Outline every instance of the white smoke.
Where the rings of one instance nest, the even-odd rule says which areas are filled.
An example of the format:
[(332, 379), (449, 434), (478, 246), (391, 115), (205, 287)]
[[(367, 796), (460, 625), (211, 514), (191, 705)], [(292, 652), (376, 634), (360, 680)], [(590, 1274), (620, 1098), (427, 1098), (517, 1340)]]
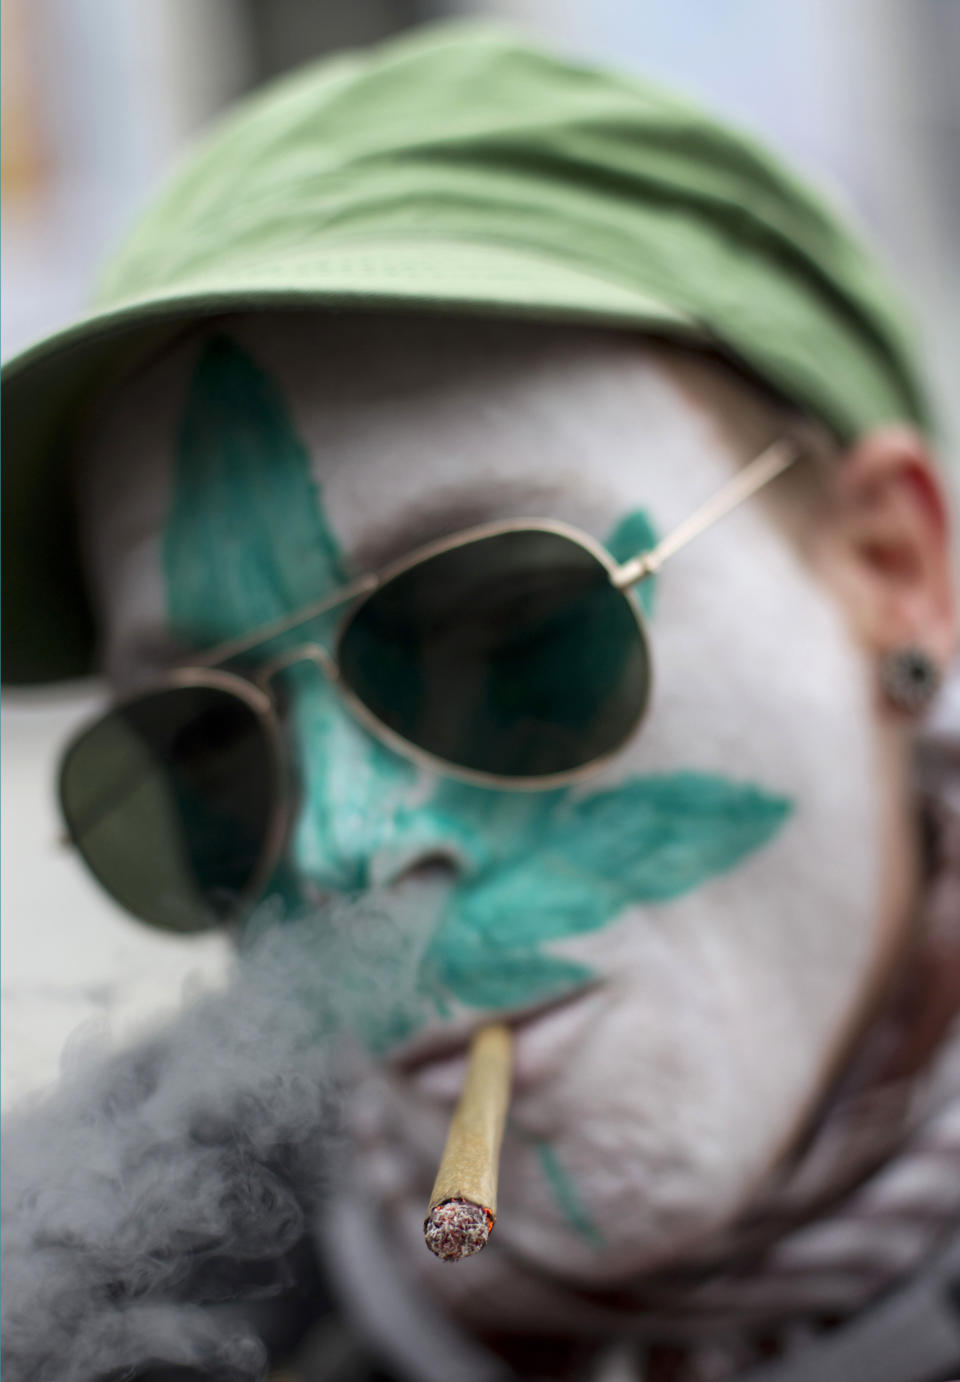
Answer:
[(371, 1018), (408, 1005), (436, 909), (421, 888), (415, 901), (402, 893), (332, 903), (297, 921), (279, 924), (269, 908), (258, 915), (255, 936), (225, 991), (197, 996), (170, 1023), (125, 1051), (90, 1049), (90, 1041), (75, 1043), (64, 1059), (59, 1086), (13, 1111), (5, 1120), (3, 1152), (2, 1335), (5, 1382), (88, 1382), (113, 1375), (127, 1380), (148, 1364), (194, 1366), (218, 1382), (256, 1382), (265, 1374), (266, 1350), (240, 1311), (205, 1311), (207, 1302), (255, 1300), (278, 1290), (283, 1274), (250, 1269), (282, 1261), (296, 1248), (336, 1177), (337, 1151), (342, 1148), (343, 1055)]

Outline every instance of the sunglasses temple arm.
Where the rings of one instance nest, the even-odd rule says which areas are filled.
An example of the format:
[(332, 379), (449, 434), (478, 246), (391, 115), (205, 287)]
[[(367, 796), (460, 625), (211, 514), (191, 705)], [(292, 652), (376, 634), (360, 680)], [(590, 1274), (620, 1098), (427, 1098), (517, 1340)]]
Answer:
[(331, 595), (302, 608), (291, 615), (277, 620), (230, 641), (224, 642), (199, 654), (190, 654), (190, 667), (213, 667), (228, 661), (305, 623), (316, 617), (375, 589), (380, 584), (378, 575), (368, 574)]
[(784, 437), (766, 449), (654, 547), (621, 565), (614, 576), (614, 586), (625, 589), (658, 572), (666, 560), (761, 488), (781, 474), (804, 454), (804, 448), (795, 440)]

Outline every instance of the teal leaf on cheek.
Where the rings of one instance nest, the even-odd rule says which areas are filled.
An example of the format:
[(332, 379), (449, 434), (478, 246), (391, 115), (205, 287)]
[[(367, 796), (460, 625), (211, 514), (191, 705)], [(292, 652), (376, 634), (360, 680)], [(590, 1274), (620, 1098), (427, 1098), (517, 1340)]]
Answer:
[(592, 969), (577, 962), (543, 953), (534, 948), (502, 948), (485, 946), (477, 935), (468, 931), (459, 935), (449, 933), (446, 944), (431, 948), (430, 961), (437, 978), (445, 989), (466, 1005), (483, 1009), (511, 1008), (549, 1000), (587, 983), (595, 977)]
[(571, 963), (537, 949), (544, 943), (590, 932), (609, 924), (628, 904), (665, 902), (697, 887), (711, 877), (728, 870), (775, 835), (791, 812), (790, 802), (755, 787), (704, 774), (689, 772), (634, 779), (615, 789), (561, 806), (526, 852), (520, 846), (512, 860), (460, 887), (430, 947), (429, 960), (439, 977), (463, 1002), (482, 1007), (505, 1007), (543, 1000), (592, 977), (586, 967), (574, 965), (565, 975), (558, 966)]
[(270, 621), (345, 583), (347, 577), (337, 542), (327, 524), (307, 452), (294, 427), (280, 388), (234, 340), (217, 335), (203, 347), (190, 380), (179, 430), (171, 509), (165, 532), (163, 553), (170, 620), (181, 635), (201, 644), (230, 637)]
[(606, 880), (618, 902), (666, 902), (702, 884), (710, 877), (733, 868), (745, 856), (768, 842), (780, 829), (793, 808), (789, 800), (768, 793), (755, 785), (691, 771), (633, 779), (614, 789), (585, 798), (572, 806), (567, 819), (558, 823), (548, 843), (556, 861), (575, 873)]

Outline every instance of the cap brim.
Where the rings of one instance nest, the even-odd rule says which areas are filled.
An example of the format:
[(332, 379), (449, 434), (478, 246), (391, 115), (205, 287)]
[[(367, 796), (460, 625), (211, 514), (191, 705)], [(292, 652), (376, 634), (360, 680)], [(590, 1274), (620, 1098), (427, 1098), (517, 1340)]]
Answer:
[(95, 631), (78, 556), (69, 467), (75, 437), (88, 404), (149, 358), (187, 323), (201, 317), (268, 308), (437, 312), (588, 323), (706, 340), (709, 333), (677, 308), (578, 266), (508, 245), (418, 241), (379, 242), (270, 261), (254, 260), (219, 280), (215, 272), (178, 284), (176, 293), (129, 300), (88, 316), (11, 358), (3, 367), (3, 681), (7, 684), (35, 683), (87, 675), (95, 669)]

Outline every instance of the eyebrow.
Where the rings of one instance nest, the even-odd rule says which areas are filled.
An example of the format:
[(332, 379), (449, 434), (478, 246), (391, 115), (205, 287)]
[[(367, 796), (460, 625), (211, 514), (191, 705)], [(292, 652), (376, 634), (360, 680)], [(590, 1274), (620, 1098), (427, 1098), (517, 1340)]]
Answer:
[[(350, 577), (347, 585), (374, 573), (430, 542), (487, 522), (504, 518), (504, 507), (510, 507), (515, 517), (547, 517), (536, 508), (553, 505), (559, 486), (545, 482), (520, 483), (507, 478), (493, 486), (488, 482), (439, 489), (406, 505), (363, 530), (349, 552)], [(120, 687), (134, 687), (178, 667), (193, 665), (235, 639), (194, 644), (189, 635), (180, 634), (167, 624), (153, 621), (137, 630), (125, 650), (124, 665), (134, 669), (118, 678)], [(314, 600), (323, 600), (323, 592), (317, 592)]]
[[(806, 455), (815, 458), (822, 454), (813, 443), (821, 441), (820, 431), (806, 428), (806, 441), (798, 434), (782, 433), (652, 547), (643, 549), (611, 570), (610, 577), (616, 589), (625, 590), (659, 571), (663, 563), (703, 532)], [(383, 564), (364, 570), (341, 589), (301, 609), (241, 636), (200, 651), (194, 662), (195, 667), (217, 667), (238, 655), (326, 612), (377, 588), (383, 573)], [(432, 507), (421, 505), (416, 514), (420, 527), (436, 509), (436, 500)], [(392, 525), (391, 540), (399, 543), (403, 519)], [(537, 486), (527, 486), (524, 492), (528, 496), (539, 491)], [(446, 524), (450, 522), (450, 507), (448, 503), (444, 510)], [(418, 548), (407, 546), (405, 555), (413, 556)], [(463, 489), (456, 491), (461, 501), (467, 497)], [(509, 520), (500, 515), (496, 522)], [(443, 537), (449, 533), (449, 527), (445, 527)], [(407, 513), (407, 523), (414, 515)]]
[(558, 487), (555, 483), (517, 482), (506, 479), (493, 485), (489, 482), (439, 489), (408, 504), (364, 529), (353, 544), (350, 553), (350, 566), (357, 576), (374, 572), (426, 544), (486, 522), (513, 517), (546, 517), (556, 501)]
[[(303, 623), (316, 616), (302, 612), (317, 605), (321, 611), (329, 598), (331, 607), (346, 603), (364, 593), (386, 567), (436, 540), (455, 535), (486, 522), (509, 521), (510, 517), (532, 520), (549, 516), (537, 508), (553, 506), (560, 487), (554, 482), (519, 482), (506, 478), (501, 481), (452, 486), (419, 498), (361, 532), (347, 553), (349, 575), (345, 584), (332, 592), (319, 593), (301, 609)], [(268, 624), (229, 639), (191, 648), (168, 629), (151, 630), (144, 643), (165, 645), (178, 653), (174, 665), (216, 666), (242, 650), (273, 639), (287, 619), (282, 614)]]

